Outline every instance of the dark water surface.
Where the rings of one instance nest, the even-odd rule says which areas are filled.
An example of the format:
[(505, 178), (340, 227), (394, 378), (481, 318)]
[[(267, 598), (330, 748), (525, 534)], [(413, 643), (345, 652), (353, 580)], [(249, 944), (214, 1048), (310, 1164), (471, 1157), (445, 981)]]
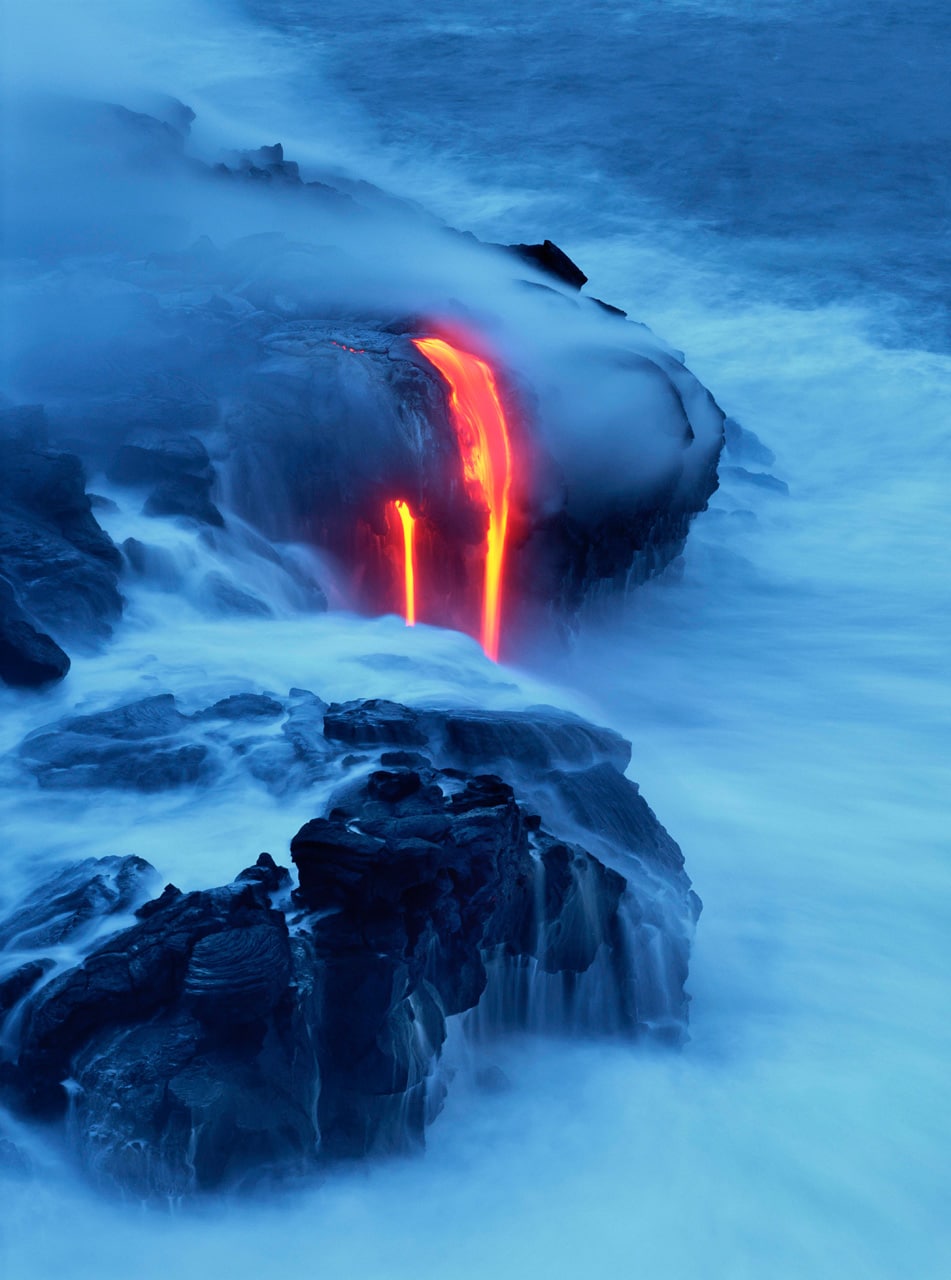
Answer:
[[(688, 236), (694, 257), (739, 256), (762, 293), (801, 304), (878, 295), (878, 331), (889, 339), (944, 349), (950, 340), (948, 279), (951, 266), (951, 8), (934, 0), (777, 3), (568, 3), (501, 5), (490, 0), (440, 4), (431, 14), (370, 0), (355, 15), (345, 7), (288, 1), (252, 7), (259, 17), (279, 20), (300, 46), (312, 42), (334, 85), (359, 104), (385, 147), (417, 163), (425, 156), (451, 186), (453, 174), (484, 190), (502, 188), (512, 197), (486, 219), (488, 233), (524, 239), (552, 236), (574, 247), (590, 239), (624, 237), (646, 218), (674, 237)], [(459, 216), (458, 202), (443, 192), (447, 214)]]

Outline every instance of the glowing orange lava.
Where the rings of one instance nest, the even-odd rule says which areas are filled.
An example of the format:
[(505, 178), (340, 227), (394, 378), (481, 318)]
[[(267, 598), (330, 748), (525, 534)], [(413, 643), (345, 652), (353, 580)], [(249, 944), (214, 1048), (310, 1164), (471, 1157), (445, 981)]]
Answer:
[(414, 626), (416, 622), (416, 587), (415, 518), (408, 504), (400, 499), (387, 504), (393, 508), (398, 517), (402, 527), (404, 570), (404, 617), (408, 626)]
[(413, 344), (436, 368), (449, 384), (451, 417), (460, 445), (466, 482), (486, 507), (489, 519), (487, 535), (481, 633), (482, 646), (489, 657), (498, 661), (501, 611), (501, 596), (512, 477), (512, 456), (507, 423), (492, 370), (487, 363), (473, 355), (459, 350), (440, 338), (413, 339)]

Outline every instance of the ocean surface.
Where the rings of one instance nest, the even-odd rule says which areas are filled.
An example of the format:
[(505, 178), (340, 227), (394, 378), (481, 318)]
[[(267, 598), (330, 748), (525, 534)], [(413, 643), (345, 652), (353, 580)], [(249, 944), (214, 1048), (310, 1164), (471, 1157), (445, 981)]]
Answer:
[[(164, 1212), (105, 1202), (81, 1186), (53, 1150), (38, 1148), (43, 1180), (2, 1184), (0, 1262), (11, 1280), (225, 1275), (348, 1278), (664, 1275), (715, 1280), (938, 1280), (949, 1268), (949, 1063), (951, 649), (951, 330), (948, 287), (951, 246), (951, 10), (938, 3), (645, 0), (641, 3), (445, 3), (429, 14), (367, 0), (358, 11), (300, 2), (173, 10), (153, 3), (109, 21), (91, 59), (103, 81), (153, 80), (193, 105), (200, 118), (254, 146), (272, 142), (370, 180), (491, 241), (555, 239), (590, 276), (589, 291), (628, 311), (678, 348), (724, 409), (768, 446), (788, 494), (730, 473), (692, 531), (683, 560), (611, 616), (588, 617), (568, 645), (540, 643), (510, 668), (494, 668), (467, 637), (340, 615), (258, 623), (251, 657), (244, 624), (180, 615), (142, 595), (107, 654), (77, 659), (71, 679), (44, 704), (0, 694), (0, 748), (74, 705), (172, 687), (186, 702), (236, 687), (305, 685), (324, 696), (467, 697), (489, 707), (554, 701), (622, 730), (635, 744), (630, 774), (679, 843), (704, 906), (691, 971), (691, 1042), (680, 1054), (567, 1042), (511, 1042), (501, 1061), (514, 1086), (501, 1097), (452, 1092), (421, 1159), (377, 1164), (271, 1200)], [(0, 776), (0, 800), (11, 883), (76, 853), (139, 852), (184, 887), (209, 881), (221, 843), (280, 850), (300, 815), (243, 792), (194, 803), (84, 800), (44, 808)], [(43, 69), (45, 43), (34, 31), (30, 55)]]

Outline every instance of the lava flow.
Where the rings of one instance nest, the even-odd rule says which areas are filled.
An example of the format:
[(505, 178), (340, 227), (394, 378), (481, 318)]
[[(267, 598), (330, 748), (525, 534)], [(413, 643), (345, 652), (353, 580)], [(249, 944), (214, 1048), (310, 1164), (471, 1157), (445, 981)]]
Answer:
[(433, 364), (449, 385), (451, 419), (460, 445), (466, 482), (486, 507), (488, 516), (482, 614), (481, 643), (487, 655), (497, 662), (499, 651), (502, 582), (508, 524), (512, 475), (512, 455), (507, 424), (493, 373), (488, 364), (474, 355), (459, 350), (440, 338), (413, 339), (414, 346)]
[(404, 572), (404, 616), (407, 626), (414, 626), (416, 622), (416, 585), (415, 518), (408, 504), (400, 499), (388, 504), (395, 512), (399, 519), (402, 529)]

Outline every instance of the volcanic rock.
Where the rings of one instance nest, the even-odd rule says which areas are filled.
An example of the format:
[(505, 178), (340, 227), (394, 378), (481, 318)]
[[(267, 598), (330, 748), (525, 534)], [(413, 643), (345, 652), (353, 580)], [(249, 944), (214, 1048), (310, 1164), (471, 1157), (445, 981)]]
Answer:
[(63, 677), (69, 662), (40, 626), (84, 640), (107, 637), (123, 605), (115, 584), (122, 557), (93, 515), (80, 459), (75, 455), (46, 448), (46, 417), (37, 406), (22, 406), (0, 412), (0, 578), (6, 581), (0, 589), (0, 637), (0, 673), (9, 683), (39, 684)]
[(0, 950), (39, 950), (60, 945), (108, 917), (128, 912), (145, 899), (154, 886), (155, 872), (143, 859), (131, 855), (85, 859), (58, 872), (39, 885), (13, 913), (0, 920)]
[(55, 961), (48, 958), (27, 961), (15, 968), (0, 979), (0, 1020), (4, 1019), (20, 1001), (43, 977), (55, 967)]
[(186, 516), (198, 522), (220, 527), (224, 525), (223, 516), (210, 497), (215, 474), (206, 448), (199, 438), (145, 430), (136, 434), (119, 448), (109, 468), (109, 478), (121, 485), (150, 486), (143, 513), (154, 516)]
[(13, 590), (5, 580), (0, 577), (0, 680), (14, 687), (39, 688), (63, 679), (69, 670), (70, 661), (67, 655), (51, 637), (38, 630), (29, 620), (17, 603)]
[(191, 722), (176, 709), (172, 695), (159, 695), (106, 712), (63, 719), (58, 725), (39, 730), (24, 740), (19, 749), (21, 759), (43, 788), (102, 787), (158, 791), (209, 779), (216, 771), (216, 760), (206, 742), (174, 740)]
[(577, 768), (606, 760), (622, 771), (630, 761), (630, 746), (616, 732), (593, 725), (572, 714), (543, 706), (525, 711), (415, 710), (382, 700), (370, 699), (331, 705), (324, 714), (323, 727), (326, 738), (352, 746), (429, 746), (448, 758), (470, 767), (494, 765), (504, 761), (533, 770), (546, 770), (565, 763)]
[[(154, 872), (138, 859), (87, 860), (40, 889), (0, 926), (0, 945), (17, 957), (0, 986), (14, 1057), (0, 1068), (8, 1098), (28, 1114), (64, 1115), (63, 1080), (71, 1080), (70, 1129), (85, 1166), (96, 1179), (139, 1195), (176, 1194), (304, 1171), (317, 1160), (413, 1149), (440, 1108), (448, 1082), (439, 1067), (449, 1018), (465, 1014), (476, 1045), (511, 1029), (683, 1037), (686, 965), (698, 901), (691, 893), (679, 850), (621, 771), (629, 750), (618, 736), (547, 708), (492, 718), (468, 711), (420, 711), (374, 700), (328, 707), (306, 691), (293, 690), (286, 704), (259, 694), (233, 695), (189, 719), (163, 696), (65, 722), (60, 735), (76, 742), (122, 741), (130, 750), (175, 742), (199, 725), (238, 726), (290, 712), (276, 744), (332, 759), (356, 745), (371, 758), (331, 796), (327, 812), (305, 824), (290, 843), (299, 884), (266, 853), (225, 887), (182, 894), (174, 885), (136, 910), (137, 923), (101, 939), (101, 927), (133, 907)], [(78, 965), (52, 974), (44, 951), (68, 939), (88, 952)], [(490, 757), (514, 780), (476, 770)], [(427, 752), (391, 748), (409, 738)]]
[(580, 290), (587, 282), (588, 278), (580, 268), (556, 245), (551, 241), (546, 239), (542, 244), (514, 244), (506, 247), (514, 254), (543, 272), (556, 278), (576, 290)]
[(274, 698), (261, 694), (246, 693), (228, 696), (195, 715), (196, 720), (214, 719), (237, 720), (272, 720), (284, 714), (284, 705)]
[[(445, 1037), (445, 1018), (476, 1006), (489, 980), (486, 959), (500, 952), (509, 957), (534, 957), (547, 972), (581, 974), (590, 968), (600, 947), (611, 945), (624, 878), (598, 864), (584, 852), (549, 841), (541, 856), (533, 855), (528, 828), (510, 787), (495, 776), (458, 777), (428, 770), (377, 770), (362, 785), (339, 793), (328, 818), (307, 823), (291, 843), (300, 881), (297, 899), (313, 913), (311, 931), (316, 952), (323, 962), (323, 1021), (318, 1038), (323, 1082), (317, 1113), (326, 1150), (353, 1156), (371, 1148), (394, 1127), (394, 1095), (410, 1094), (419, 1137), (424, 1117), (423, 1083), (433, 1066), (421, 1056), (413, 1024), (420, 1023), (429, 1054), (437, 1053)], [(578, 911), (578, 876), (590, 879), (587, 915)], [(623, 979), (618, 985), (618, 1004), (624, 1005)], [(562, 875), (549, 873), (557, 861)]]

